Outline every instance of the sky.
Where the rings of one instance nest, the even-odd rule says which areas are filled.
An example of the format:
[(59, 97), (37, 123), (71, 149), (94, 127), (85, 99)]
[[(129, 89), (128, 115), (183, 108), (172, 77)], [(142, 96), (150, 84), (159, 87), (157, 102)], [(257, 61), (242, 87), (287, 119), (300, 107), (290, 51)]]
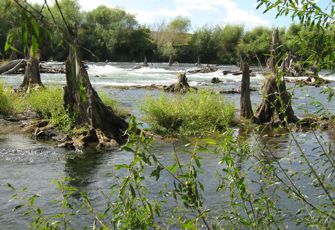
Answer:
[[(83, 10), (88, 11), (93, 9), (100, 5), (105, 5), (111, 7), (117, 7), (123, 9), (128, 12), (135, 15), (138, 22), (150, 26), (157, 24), (163, 21), (167, 22), (177, 16), (181, 16), (189, 18), (192, 23), (192, 31), (205, 25), (209, 26), (231, 24), (239, 24), (244, 25), (248, 30), (257, 26), (277, 27), (288, 26), (292, 21), (290, 17), (285, 17), (275, 18), (276, 12), (272, 11), (263, 14), (261, 9), (256, 10), (257, 0), (78, 0)], [(317, 0), (320, 4), (328, 2), (328, 0)], [(42, 0), (27, 0), (31, 2), (39, 2)]]

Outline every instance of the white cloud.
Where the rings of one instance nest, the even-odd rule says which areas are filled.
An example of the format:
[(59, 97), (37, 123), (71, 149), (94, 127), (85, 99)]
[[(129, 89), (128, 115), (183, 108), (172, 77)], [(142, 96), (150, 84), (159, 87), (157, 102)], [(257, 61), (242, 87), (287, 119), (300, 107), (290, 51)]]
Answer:
[(259, 16), (255, 15), (253, 11), (247, 11), (243, 9), (239, 8), (239, 7), (234, 0), (205, 0), (207, 1), (201, 0), (174, 0), (177, 7), (179, 7), (190, 11), (194, 10), (207, 11), (222, 11), (222, 14), (225, 15), (222, 20), (222, 23), (239, 24), (243, 24), (247, 27), (262, 26), (269, 26), (272, 24), (268, 21), (263, 19)]
[(173, 10), (167, 9), (160, 9), (155, 11), (151, 11), (134, 9), (127, 9), (127, 12), (129, 12), (135, 15), (137, 20), (141, 23), (146, 24), (151, 24), (156, 21), (157, 23), (157, 20), (161, 20), (165, 18), (173, 18), (177, 16), (182, 15), (187, 17), (191, 17), (192, 16), (190, 12), (186, 10), (179, 8), (177, 9), (171, 9)]
[(271, 24), (269, 21), (265, 20), (258, 16), (254, 14), (254, 11), (247, 11), (243, 9), (240, 9), (236, 3), (231, 2), (229, 5), (225, 5), (224, 8), (227, 14), (227, 15), (222, 21), (223, 23), (238, 24), (243, 24), (247, 26), (245, 27), (264, 26), (270, 26)]
[[(171, 19), (172, 18), (180, 15), (191, 18), (195, 13), (194, 11), (197, 11), (197, 15), (201, 11), (209, 13), (213, 11), (222, 15), (221, 23), (239, 24), (243, 24), (250, 28), (256, 26), (269, 26), (272, 24), (268, 21), (263, 19), (255, 14), (255, 11), (248, 11), (240, 8), (237, 3), (233, 0), (173, 0), (174, 4), (171, 9), (164, 8), (165, 3), (160, 6), (162, 7), (155, 10), (147, 10), (131, 8), (126, 8), (125, 10), (135, 15), (138, 21), (141, 23), (151, 24), (155, 21), (161, 20), (165, 18)], [(83, 10), (88, 11), (93, 9), (100, 5), (105, 5), (111, 7), (115, 7), (110, 0), (78, 0)], [(28, 0), (29, 2), (34, 3), (43, 3), (45, 0)], [(203, 22), (206, 23), (219, 23), (217, 22)], [(151, 2), (158, 1), (156, 0), (148, 0)], [(54, 0), (49, 0), (51, 4)]]

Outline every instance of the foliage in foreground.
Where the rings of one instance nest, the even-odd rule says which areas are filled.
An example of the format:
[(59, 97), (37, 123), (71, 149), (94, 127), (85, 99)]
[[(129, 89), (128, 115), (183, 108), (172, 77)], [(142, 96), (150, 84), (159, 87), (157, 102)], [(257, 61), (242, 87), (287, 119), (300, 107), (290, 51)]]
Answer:
[(194, 135), (201, 134), (205, 132), (211, 132), (217, 130), (221, 130), (229, 126), (232, 122), (234, 118), (235, 108), (233, 104), (224, 100), (221, 95), (210, 93), (212, 92), (202, 92), (198, 93), (191, 93), (184, 95), (161, 94), (159, 98), (154, 98), (150, 97), (146, 98), (141, 109), (144, 113), (144, 120), (149, 123), (152, 129), (157, 132), (163, 134), (175, 134)]
[[(33, 217), (32, 229), (74, 229), (77, 215), (87, 215), (85, 227), (95, 229), (157, 229), (161, 228), (190, 229), (285, 229), (296, 226), (306, 229), (331, 229), (335, 228), (334, 199), (334, 158), (331, 148), (325, 149), (321, 142), (315, 144), (319, 147), (312, 150), (305, 151), (299, 137), (294, 133), (285, 134), (291, 139), (285, 158), (276, 158), (271, 145), (261, 143), (265, 135), (253, 132), (255, 139), (246, 140), (246, 136), (239, 136), (231, 129), (226, 130), (218, 140), (206, 139), (201, 143), (183, 146), (184, 153), (174, 151), (171, 165), (166, 165), (151, 152), (152, 138), (137, 133), (137, 124), (135, 118), (130, 118), (129, 141), (122, 149), (127, 154), (133, 154), (129, 162), (116, 165), (112, 174), (116, 177), (110, 183), (108, 191), (101, 191), (105, 200), (105, 207), (95, 207), (94, 202), (89, 196), (77, 188), (70, 186), (68, 180), (55, 182), (61, 194), (52, 202), (58, 206), (48, 212), (38, 207), (39, 195), (28, 195), (25, 189), (21, 191), (8, 184), (9, 188), (13, 190), (16, 206), (13, 208)], [(211, 154), (218, 159), (217, 167), (208, 169), (204, 166), (203, 154)], [(206, 197), (208, 192), (220, 202), (218, 211), (209, 209)], [(204, 187), (202, 173), (210, 173), (215, 177), (214, 188)], [(157, 183), (168, 183), (158, 192), (149, 188), (157, 185)], [(168, 210), (163, 206), (166, 202), (170, 203)], [(316, 133), (312, 132), (316, 141), (319, 138)], [(162, 177), (164, 182), (159, 182)], [(288, 208), (284, 204), (290, 204)]]

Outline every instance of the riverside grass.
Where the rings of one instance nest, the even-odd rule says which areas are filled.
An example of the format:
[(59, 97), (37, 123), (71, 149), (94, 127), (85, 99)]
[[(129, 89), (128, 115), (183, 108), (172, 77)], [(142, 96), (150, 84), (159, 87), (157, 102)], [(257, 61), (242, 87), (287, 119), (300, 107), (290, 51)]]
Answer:
[(207, 132), (213, 132), (217, 130), (221, 130), (227, 128), (232, 122), (234, 118), (235, 108), (233, 103), (225, 101), (221, 95), (206, 91), (201, 91), (197, 93), (191, 93), (184, 95), (174, 95), (163, 93), (157, 98), (147, 97), (141, 107), (142, 112), (144, 112), (144, 119), (151, 127), (154, 131), (160, 134), (175, 135), (202, 135)]
[[(69, 116), (64, 107), (63, 96), (63, 91), (62, 87), (58, 86), (46, 87), (46, 88), (30, 92), (29, 94), (20, 94), (16, 93), (10, 88), (6, 88), (3, 83), (0, 82), (0, 114), (5, 115), (9, 115), (14, 114), (21, 113), (28, 110), (35, 112), (43, 119), (48, 119), (55, 126), (64, 131), (69, 131), (73, 125), (74, 119)], [(125, 109), (119, 107), (118, 103), (114, 100), (110, 98), (107, 94), (103, 92), (99, 92), (102, 101), (107, 105), (113, 108), (116, 113), (120, 116), (126, 116), (127, 112)]]
[(8, 98), (8, 93), (6, 88), (5, 88), (3, 83), (1, 81), (0, 83), (0, 114), (6, 115), (10, 114), (13, 110), (14, 109), (12, 105), (9, 96)]

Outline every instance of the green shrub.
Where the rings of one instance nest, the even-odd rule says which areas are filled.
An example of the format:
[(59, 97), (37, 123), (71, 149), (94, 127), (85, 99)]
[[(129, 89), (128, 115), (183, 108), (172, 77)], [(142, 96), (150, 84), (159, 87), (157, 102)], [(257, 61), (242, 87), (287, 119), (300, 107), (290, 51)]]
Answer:
[(208, 92), (201, 92), (199, 93), (192, 93), (185, 95), (175, 95), (163, 94), (158, 98), (149, 97), (145, 99), (144, 103), (141, 109), (144, 113), (144, 119), (151, 127), (151, 128), (159, 133), (166, 134), (177, 134), (194, 135), (201, 134), (204, 132), (210, 132), (223, 129), (230, 125), (234, 117), (235, 108), (234, 105), (223, 100), (222, 96)]

